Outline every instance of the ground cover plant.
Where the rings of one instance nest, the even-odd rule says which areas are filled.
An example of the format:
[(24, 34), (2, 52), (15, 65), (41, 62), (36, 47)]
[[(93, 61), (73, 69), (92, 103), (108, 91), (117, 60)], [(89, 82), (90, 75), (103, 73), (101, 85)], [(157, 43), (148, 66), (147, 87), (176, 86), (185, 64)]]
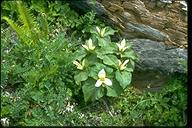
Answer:
[(32, 1), (24, 2), (3, 1), (2, 5), (1, 24), (1, 124), (5, 126), (101, 126), (105, 126), (109, 125), (120, 126), (182, 126), (186, 125), (186, 76), (173, 76), (168, 85), (164, 89), (157, 93), (143, 92), (131, 86), (132, 74), (134, 71), (135, 63), (139, 58), (132, 49), (128, 39), (122, 39), (117, 42), (111, 41), (111, 35), (117, 34), (117, 31), (106, 25), (101, 21), (97, 19), (94, 12), (90, 12), (80, 15), (76, 12), (72, 10), (66, 1), (53, 1), (49, 2), (43, 1)]

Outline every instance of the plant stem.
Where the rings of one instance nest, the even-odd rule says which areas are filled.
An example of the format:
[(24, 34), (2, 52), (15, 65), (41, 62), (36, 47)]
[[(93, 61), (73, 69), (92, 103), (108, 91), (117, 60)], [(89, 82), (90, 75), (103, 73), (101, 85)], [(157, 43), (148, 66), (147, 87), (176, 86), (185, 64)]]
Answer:
[(109, 113), (110, 116), (113, 117), (113, 114), (112, 114), (106, 101), (107, 99), (105, 96), (102, 100), (104, 105), (105, 105), (106, 108)]

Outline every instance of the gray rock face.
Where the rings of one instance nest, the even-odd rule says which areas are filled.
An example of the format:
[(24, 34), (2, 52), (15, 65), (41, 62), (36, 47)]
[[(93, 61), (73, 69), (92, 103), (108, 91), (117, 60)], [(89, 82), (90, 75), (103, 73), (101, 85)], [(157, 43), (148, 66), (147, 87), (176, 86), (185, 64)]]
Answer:
[(187, 60), (187, 50), (185, 49), (178, 48), (170, 49), (163, 43), (154, 41), (147, 39), (134, 39), (129, 41), (131, 42), (133, 48), (139, 56), (140, 61), (136, 64), (137, 69), (144, 71), (149, 70), (156, 70), (161, 71), (167, 73), (172, 73), (177, 72), (184, 73), (184, 66), (180, 64), (180, 61), (185, 60)]
[(168, 40), (168, 37), (170, 37), (166, 34), (162, 32), (161, 32), (158, 30), (146, 25), (134, 23), (127, 23), (127, 28), (126, 30), (127, 34), (126, 34), (128, 38), (133, 38), (135, 34), (135, 37), (147, 37), (149, 39), (160, 41), (164, 41)]
[[(135, 66), (140, 70), (151, 70), (162, 71), (168, 73), (172, 73), (177, 72), (182, 73), (186, 70), (184, 66), (180, 64), (180, 61), (185, 60), (187, 61), (187, 49), (182, 49), (177, 47), (184, 46), (187, 47), (187, 32), (186, 21), (180, 20), (182, 18), (179, 12), (177, 3), (172, 5), (169, 12), (168, 14), (165, 9), (158, 12), (152, 12), (156, 9), (152, 5), (154, 1), (136, 0), (138, 1), (115, 0), (98, 0), (94, 2), (87, 0), (82, 1), (69, 1), (70, 5), (84, 12), (88, 11), (93, 10), (97, 13), (97, 15), (104, 19), (110, 24), (119, 28), (121, 33), (123, 37), (131, 41), (133, 46), (133, 49), (137, 52), (140, 57), (140, 61)], [(169, 47), (173, 45), (177, 46), (174, 49)]]

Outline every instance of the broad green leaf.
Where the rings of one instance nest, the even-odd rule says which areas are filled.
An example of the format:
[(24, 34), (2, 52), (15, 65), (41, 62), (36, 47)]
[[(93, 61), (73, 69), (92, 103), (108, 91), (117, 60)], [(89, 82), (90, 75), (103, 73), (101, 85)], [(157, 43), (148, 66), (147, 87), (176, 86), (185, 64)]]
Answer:
[(111, 42), (110, 39), (104, 38), (98, 38), (98, 45), (102, 47), (107, 47), (107, 44)]
[(124, 71), (120, 72), (118, 69), (115, 73), (115, 77), (116, 79), (120, 84), (123, 89), (125, 89), (131, 82), (132, 74), (130, 72)]
[(95, 89), (94, 85), (85, 84), (84, 86), (83, 84), (82, 91), (83, 89), (84, 98), (85, 102), (89, 101), (89, 99), (90, 101), (93, 96)]
[(96, 50), (97, 56), (98, 58), (103, 59), (104, 55), (109, 54), (113, 54), (115, 49), (114, 44), (112, 43), (110, 43), (105, 46), (107, 47), (101, 47), (101, 48)]
[(124, 57), (129, 58), (135, 60), (137, 58), (135, 52), (133, 50), (129, 50), (129, 51), (124, 52), (121, 57)]
[(98, 87), (98, 88), (93, 85), (96, 83), (93, 83), (97, 81), (89, 81), (84, 84), (86, 85), (83, 85), (82, 90), (83, 90), (84, 98), (85, 102), (90, 101), (98, 100), (100, 98), (104, 95), (104, 88), (102, 87)]
[(106, 27), (106, 32), (105, 30), (104, 36), (114, 35), (114, 34), (116, 31), (109, 27)]
[(112, 88), (108, 86), (106, 87), (107, 89), (107, 96), (116, 97), (118, 96), (117, 92)]
[(76, 59), (80, 60), (86, 56), (87, 54), (87, 53), (84, 49), (80, 48), (82, 49), (76, 51), (73, 55), (75, 57), (73, 57), (75, 61)]
[[(98, 100), (102, 97), (104, 96), (104, 92), (105, 92), (103, 87), (102, 86), (100, 87), (95, 87), (95, 96), (94, 96), (96, 100)], [(93, 98), (93, 100), (94, 100), (94, 99)]]
[(88, 56), (87, 55), (86, 59), (89, 66), (95, 65), (95, 62), (96, 64), (99, 60), (95, 54), (92, 54)]
[(103, 58), (103, 62), (104, 64), (116, 67), (118, 66), (118, 58), (116, 56), (112, 55), (105, 55)]
[(107, 96), (111, 96), (114, 97), (118, 96), (123, 92), (123, 88), (120, 86), (116, 80), (113, 80), (112, 82), (112, 86), (108, 87), (110, 86), (106, 86), (107, 90)]
[(83, 72), (85, 71), (81, 72), (77, 74), (74, 76), (75, 82), (79, 85), (81, 81), (83, 81), (87, 80), (88, 76), (87, 72)]

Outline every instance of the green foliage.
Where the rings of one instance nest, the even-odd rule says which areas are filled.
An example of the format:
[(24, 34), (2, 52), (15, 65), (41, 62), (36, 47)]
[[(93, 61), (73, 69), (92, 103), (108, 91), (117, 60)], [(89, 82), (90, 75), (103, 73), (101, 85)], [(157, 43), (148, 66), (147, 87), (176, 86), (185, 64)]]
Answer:
[[(186, 123), (185, 115), (186, 107), (186, 87), (183, 86), (187, 79), (182, 77), (180, 79), (172, 81), (165, 89), (158, 93), (139, 93), (133, 88), (127, 88), (131, 81), (134, 68), (137, 58), (128, 41), (123, 40), (116, 44), (110, 40), (110, 36), (117, 32), (108, 27), (101, 29), (95, 28), (95, 26), (103, 27), (103, 23), (99, 22), (95, 17), (95, 13), (89, 12), (81, 16), (71, 9), (65, 1), (48, 1), (41, 0), (37, 1), (17, 2), (4, 1), (2, 5), (2, 15), (12, 28), (6, 26), (4, 20), (2, 20), (1, 39), (1, 110), (1, 118), (8, 118), (10, 121), (10, 126), (83, 126), (95, 126), (108, 125), (121, 126), (125, 125), (136, 126), (142, 125), (169, 126), (184, 126)], [(103, 69), (106, 74), (105, 78), (107, 85), (103, 83), (98, 87), (95, 86), (98, 80), (102, 81)], [(81, 100), (83, 95), (86, 102), (97, 100), (91, 104), (86, 104)], [(104, 96), (107, 105), (104, 105), (100, 99)], [(72, 64), (76, 60), (77, 68)], [(91, 38), (84, 44), (84, 40)], [(109, 80), (113, 83), (111, 87)], [(97, 75), (102, 71), (99, 76)]]
[[(41, 39), (47, 38), (48, 31), (47, 22), (45, 18), (45, 17), (42, 16), (41, 21), (43, 27), (38, 27), (38, 22), (37, 24), (36, 20), (30, 11), (23, 2), (19, 1), (17, 1), (16, 4), (16, 12), (18, 13), (19, 19), (22, 25), (19, 25), (19, 24), (15, 22), (11, 19), (6, 16), (3, 16), (2, 19), (6, 20), (9, 25), (15, 30), (19, 37), (22, 42), (23, 43), (29, 45), (33, 45), (39, 41)], [(14, 6), (15, 4), (11, 5)]]
[[(11, 31), (4, 30), (5, 38), (1, 40), (3, 45), (2, 46), (2, 51), (3, 55), (1, 59), (3, 61), (2, 65), (2, 69), (1, 74), (5, 75), (1, 79), (1, 85), (3, 92), (7, 92), (2, 94), (2, 108), (1, 117), (10, 117), (12, 124), (21, 125), (26, 125), (33, 122), (29, 122), (30, 119), (35, 120), (41, 118), (46, 117), (46, 121), (56, 118), (55, 114), (61, 109), (66, 106), (67, 102), (67, 98), (69, 100), (72, 95), (72, 93), (68, 88), (75, 84), (73, 81), (73, 67), (71, 63), (71, 59), (72, 52), (68, 50), (68, 41), (65, 37), (63, 33), (59, 34), (54, 40), (46, 41), (48, 40), (43, 40), (32, 47), (22, 44), (18, 42), (16, 44), (12, 44), (12, 42), (6, 33)], [(34, 125), (44, 124), (43, 120), (39, 122), (36, 121)], [(6, 93), (8, 93), (12, 96), (7, 96)], [(9, 50), (10, 45), (12, 46)]]
[[(126, 43), (125, 39), (118, 43), (111, 42), (109, 35), (114, 35), (115, 31), (109, 27), (102, 28), (96, 27), (96, 29), (92, 30), (92, 38), (86, 41), (86, 44), (75, 52), (75, 59), (73, 63), (76, 65), (78, 70), (76, 72), (74, 78), (77, 84), (82, 87), (85, 102), (97, 100), (105, 95), (114, 97), (119, 96), (122, 92), (131, 82), (132, 72), (134, 68), (134, 61), (137, 59), (135, 54), (131, 48), (130, 44)], [(112, 81), (112, 86), (110, 85)]]
[(126, 123), (127, 125), (134, 126), (185, 126), (186, 124), (186, 112), (185, 114), (187, 107), (187, 92), (185, 83), (177, 78), (175, 76), (174, 79), (170, 81), (169, 85), (164, 88), (164, 89), (157, 93), (150, 93), (150, 92), (142, 94), (133, 88), (125, 93), (120, 99), (118, 97), (117, 101), (118, 101), (114, 109), (120, 110), (123, 119), (118, 119), (119, 123), (119, 125), (123, 125)]

